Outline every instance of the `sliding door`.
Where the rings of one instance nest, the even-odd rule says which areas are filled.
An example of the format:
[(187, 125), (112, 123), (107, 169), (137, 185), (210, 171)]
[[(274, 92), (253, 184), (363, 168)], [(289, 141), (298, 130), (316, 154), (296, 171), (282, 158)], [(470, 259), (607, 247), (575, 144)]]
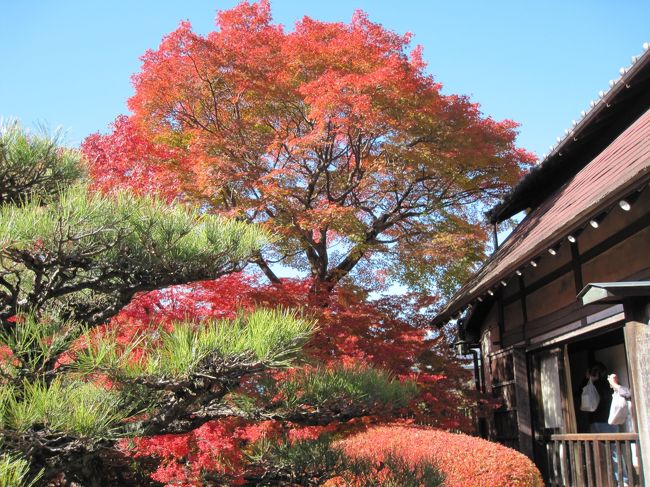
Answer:
[(572, 399), (570, 379), (567, 374), (568, 364), (566, 347), (557, 347), (529, 354), (531, 363), (531, 385), (534, 453), (536, 461), (542, 470), (548, 472), (548, 461), (551, 443), (550, 439), (551, 435), (572, 432), (575, 421), (572, 408), (569, 406)]

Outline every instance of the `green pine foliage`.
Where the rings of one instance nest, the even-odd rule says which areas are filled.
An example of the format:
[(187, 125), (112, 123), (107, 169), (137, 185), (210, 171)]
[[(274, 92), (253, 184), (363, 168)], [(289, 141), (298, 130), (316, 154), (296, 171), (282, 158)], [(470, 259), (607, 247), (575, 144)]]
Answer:
[(0, 205), (9, 204), (19, 205), (35, 196), (46, 198), (54, 196), (62, 189), (83, 177), (85, 172), (81, 154), (76, 150), (60, 147), (63, 133), (59, 131), (52, 135), (43, 130), (35, 134), (27, 133), (17, 121), (0, 121)]
[[(153, 334), (142, 334), (125, 348), (118, 345), (114, 337), (109, 335), (97, 340), (88, 339), (89, 346), (77, 354), (74, 367), (86, 372), (102, 370), (121, 378), (148, 377), (186, 379), (201, 370), (201, 366), (210, 358), (216, 357), (223, 362), (238, 363), (259, 363), (271, 368), (289, 365), (309, 339), (314, 331), (314, 322), (300, 318), (294, 311), (283, 310), (259, 309), (249, 314), (242, 313), (232, 320), (226, 319), (196, 323), (190, 322), (176, 323), (170, 331), (157, 331)], [(134, 357), (135, 350), (140, 359)]]
[(42, 470), (35, 475), (30, 475), (30, 467), (28, 461), (16, 455), (6, 454), (0, 454), (0, 487), (33, 487), (37, 484), (43, 475)]
[[(211, 400), (205, 376), (196, 384), (198, 374), (223, 372), (224, 360), (229, 357), (229, 379), (222, 384), (222, 395), (237, 384), (235, 370), (244, 373), (253, 361), (256, 368), (287, 364), (310, 336), (313, 324), (288, 311), (264, 310), (226, 322), (180, 324), (169, 331), (161, 331), (158, 339), (145, 344), (143, 336), (118, 349), (117, 341), (109, 342), (92, 329), (113, 317), (136, 293), (203, 279), (212, 279), (241, 268), (271, 237), (258, 227), (210, 215), (192, 206), (168, 203), (154, 197), (136, 196), (121, 191), (108, 195), (91, 191), (84, 179), (84, 162), (78, 152), (59, 146), (59, 136), (26, 133), (16, 122), (0, 126), (0, 363), (0, 430), (3, 440), (0, 481), (8, 485), (30, 485), (44, 468), (46, 478), (63, 471), (70, 482), (96, 477), (103, 453), (119, 439), (147, 431), (147, 419), (161, 431), (174, 422), (190, 428), (185, 421)], [(176, 396), (165, 389), (169, 384), (174, 391), (192, 389), (196, 392), (169, 416), (169, 403), (178, 403)], [(134, 360), (129, 355), (139, 346), (144, 347), (144, 360)], [(128, 380), (123, 384), (110, 382), (111, 372)], [(166, 379), (162, 389), (150, 377)]]
[(57, 377), (50, 384), (40, 381), (30, 381), (24, 380), (20, 387), (5, 386), (1, 394), (5, 398), (1, 413), (0, 425), (21, 434), (37, 427), (51, 433), (62, 433), (76, 437), (98, 439), (110, 437), (112, 429), (121, 421), (134, 412), (127, 407), (119, 393), (88, 382), (72, 381), (68, 382), (62, 377)]
[(0, 267), (4, 269), (0, 288), (14, 299), (4, 301), (0, 316), (11, 316), (32, 306), (43, 307), (48, 304), (59, 304), (67, 308), (70, 316), (86, 321), (102, 321), (125, 305), (135, 293), (190, 281), (212, 278), (240, 269), (245, 260), (268, 240), (267, 235), (255, 226), (202, 213), (197, 209), (186, 206), (172, 205), (151, 197), (137, 197), (123, 192), (108, 196), (90, 192), (84, 185), (78, 185), (61, 192), (55, 201), (47, 204), (40, 198), (34, 197), (20, 206), (8, 205), (0, 207)]
[(395, 379), (386, 371), (371, 368), (349, 367), (337, 367), (335, 368), (321, 368), (302, 370), (279, 384), (279, 390), (284, 398), (285, 405), (289, 410), (301, 404), (315, 405), (345, 403), (355, 408), (372, 408), (378, 405), (397, 409), (405, 406), (417, 395), (417, 388), (414, 382), (406, 381), (402, 382)]

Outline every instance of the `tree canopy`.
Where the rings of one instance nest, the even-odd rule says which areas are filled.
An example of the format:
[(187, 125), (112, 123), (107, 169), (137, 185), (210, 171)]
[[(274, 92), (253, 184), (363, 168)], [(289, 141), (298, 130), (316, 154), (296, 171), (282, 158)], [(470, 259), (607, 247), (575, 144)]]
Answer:
[(278, 262), (307, 272), (319, 287), (330, 290), (353, 271), (357, 282), (375, 285), (387, 281), (437, 285), (445, 290), (482, 258), (485, 235), (480, 212), (509, 188), (533, 160), (531, 155), (515, 146), (516, 123), (488, 118), (467, 97), (442, 94), (441, 87), (426, 70), (420, 46), (409, 50), (411, 36), (392, 33), (357, 11), (350, 24), (323, 22), (304, 17), (291, 32), (272, 22), (268, 1), (243, 4), (217, 15), (217, 29), (205, 36), (196, 35), (186, 21), (164, 39), (158, 49), (149, 51), (142, 57), (142, 70), (133, 77), (135, 94), (128, 102), (133, 115), (116, 120), (111, 134), (90, 136), (83, 144), (98, 186), (109, 190), (117, 184), (198, 202), (209, 211), (263, 224), (283, 236), (254, 259), (272, 282), (279, 282), (271, 266)]

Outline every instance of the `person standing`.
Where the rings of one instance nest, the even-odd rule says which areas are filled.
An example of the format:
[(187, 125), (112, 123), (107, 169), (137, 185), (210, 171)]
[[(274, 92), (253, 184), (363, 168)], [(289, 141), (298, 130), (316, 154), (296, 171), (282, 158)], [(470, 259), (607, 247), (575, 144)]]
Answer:
[(619, 427), (608, 423), (612, 398), (612, 394), (610, 386), (607, 379), (607, 368), (600, 362), (595, 362), (589, 369), (586, 381), (591, 380), (599, 395), (599, 400), (597, 408), (592, 412), (588, 412), (589, 433), (614, 433), (619, 432)]
[[(618, 432), (627, 420), (629, 413), (628, 401), (631, 399), (631, 392), (627, 387), (620, 385), (617, 374), (609, 374), (607, 378), (608, 383), (613, 392), (608, 420), (609, 425), (616, 427)], [(623, 485), (628, 485), (628, 467), (619, 442), (611, 444), (613, 468), (615, 481), (618, 483), (619, 473), (619, 466), (621, 470), (623, 479)], [(617, 464), (620, 458), (620, 466)]]

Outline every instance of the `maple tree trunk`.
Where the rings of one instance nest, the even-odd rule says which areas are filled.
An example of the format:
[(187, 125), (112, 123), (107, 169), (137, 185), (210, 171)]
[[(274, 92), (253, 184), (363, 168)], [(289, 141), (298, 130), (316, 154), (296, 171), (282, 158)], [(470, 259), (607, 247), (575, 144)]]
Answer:
[(318, 279), (314, 279), (310, 287), (309, 292), (312, 298), (311, 300), (312, 304), (321, 308), (327, 308), (330, 303), (330, 295), (337, 284), (324, 280)]
[(336, 267), (329, 271), (324, 282), (328, 282), (332, 289), (336, 286), (340, 280), (350, 273), (355, 266), (364, 256), (364, 252), (359, 249), (353, 249)]
[(254, 262), (255, 262), (272, 284), (281, 284), (281, 281), (273, 271), (265, 260), (259, 254)]

